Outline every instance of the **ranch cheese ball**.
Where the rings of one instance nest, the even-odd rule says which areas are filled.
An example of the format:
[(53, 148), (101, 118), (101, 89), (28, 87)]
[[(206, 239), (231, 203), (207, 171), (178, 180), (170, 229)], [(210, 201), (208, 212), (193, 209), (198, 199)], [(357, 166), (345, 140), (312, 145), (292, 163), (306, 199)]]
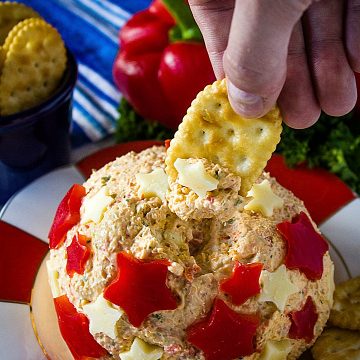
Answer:
[[(132, 152), (115, 160), (92, 174), (84, 184), (73, 187), (60, 205), (50, 233), (50, 259), (48, 265), (49, 279), (63, 336), (76, 360), (82, 356), (105, 359), (165, 359), (228, 360), (241, 358), (254, 360), (297, 359), (303, 351), (310, 347), (323, 330), (332, 304), (333, 282), (333, 267), (326, 244), (301, 201), (264, 172), (246, 197), (239, 195), (240, 178), (223, 168), (203, 159), (190, 159), (177, 162), (179, 176), (169, 182), (165, 172), (165, 148), (154, 147), (137, 154)], [(79, 345), (78, 336), (88, 340)]]

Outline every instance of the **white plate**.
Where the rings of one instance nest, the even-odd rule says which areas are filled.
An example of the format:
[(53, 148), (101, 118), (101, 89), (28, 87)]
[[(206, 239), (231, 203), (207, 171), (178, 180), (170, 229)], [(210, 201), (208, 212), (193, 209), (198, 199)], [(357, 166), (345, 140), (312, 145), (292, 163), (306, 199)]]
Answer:
[[(38, 269), (47, 251), (47, 234), (58, 204), (68, 189), (75, 183), (82, 183), (89, 174), (92, 168), (98, 168), (112, 159), (131, 150), (138, 151), (150, 146), (154, 142), (132, 142), (103, 149), (73, 165), (58, 169), (38, 179), (11, 198), (0, 213), (0, 359), (13, 360), (37, 360), (46, 359), (34, 333), (30, 310), (31, 293)], [(275, 157), (270, 161), (269, 170), (283, 184), (295, 192), (300, 198), (304, 199), (312, 215), (317, 221), (324, 235), (330, 242), (330, 252), (335, 265), (335, 281), (339, 282), (360, 274), (360, 200), (341, 181), (323, 171), (312, 171), (306, 169), (288, 170), (283, 164), (281, 158)], [(51, 360), (64, 358), (59, 354)]]

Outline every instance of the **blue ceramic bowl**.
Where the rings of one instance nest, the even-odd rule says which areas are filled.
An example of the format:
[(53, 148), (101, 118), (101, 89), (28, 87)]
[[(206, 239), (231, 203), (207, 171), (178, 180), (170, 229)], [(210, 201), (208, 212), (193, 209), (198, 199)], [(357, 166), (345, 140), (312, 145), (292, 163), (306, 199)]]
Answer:
[(73, 55), (67, 50), (68, 61), (66, 69), (59, 87), (51, 97), (44, 102), (32, 108), (9, 116), (0, 117), (0, 207), (15, 192), (33, 180), (54, 168), (68, 163), (70, 158), (70, 144), (69, 129), (71, 120), (72, 98), (73, 91), (77, 78), (77, 64)]

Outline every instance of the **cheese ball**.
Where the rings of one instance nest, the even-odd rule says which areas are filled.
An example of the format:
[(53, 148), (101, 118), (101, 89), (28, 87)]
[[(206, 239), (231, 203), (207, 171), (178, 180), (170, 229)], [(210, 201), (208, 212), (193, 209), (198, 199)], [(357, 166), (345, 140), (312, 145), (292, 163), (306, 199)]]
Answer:
[[(55, 302), (65, 298), (73, 305), (74, 311), (88, 321), (87, 330), (92, 338), (104, 349), (101, 359), (165, 359), (228, 360), (240, 358), (250, 360), (296, 359), (313, 344), (322, 331), (329, 316), (333, 293), (333, 264), (329, 256), (328, 247), (301, 201), (266, 173), (262, 174), (246, 198), (239, 194), (241, 179), (227, 170), (204, 159), (187, 159), (180, 168), (178, 179), (169, 182), (165, 173), (165, 148), (153, 147), (138, 153), (130, 152), (94, 172), (84, 184), (84, 195), (78, 208), (79, 222), (70, 225), (66, 233), (51, 250), (48, 264), (50, 284)], [(61, 221), (55, 219), (53, 227)]]

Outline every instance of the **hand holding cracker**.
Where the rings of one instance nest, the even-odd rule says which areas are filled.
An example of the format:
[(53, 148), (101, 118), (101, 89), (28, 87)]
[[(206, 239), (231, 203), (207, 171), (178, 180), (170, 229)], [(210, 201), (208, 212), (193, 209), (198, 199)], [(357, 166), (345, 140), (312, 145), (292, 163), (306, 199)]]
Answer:
[(229, 97), (236, 111), (247, 117), (258, 117), (268, 112), (277, 100), (280, 105), (285, 122), (290, 126), (296, 128), (309, 127), (318, 120), (321, 110), (332, 116), (344, 115), (352, 110), (356, 102), (356, 88), (354, 72), (360, 72), (360, 52), (359, 48), (360, 28), (360, 13), (357, 9), (359, 1), (276, 0), (221, 1), (213, 0), (188, 0), (194, 16), (202, 32), (215, 73), (219, 79), (225, 76), (229, 79)]
[(226, 78), (215, 82), (200, 92), (189, 108), (167, 151), (166, 163), (168, 176), (173, 180), (178, 176), (174, 164), (177, 158), (187, 159), (192, 158), (205, 158), (228, 169), (242, 178), (240, 193), (245, 196), (261, 173), (280, 140), (280, 136), (282, 129), (282, 120), (279, 109), (275, 107), (264, 116), (258, 119), (247, 119), (234, 112), (228, 100)]

